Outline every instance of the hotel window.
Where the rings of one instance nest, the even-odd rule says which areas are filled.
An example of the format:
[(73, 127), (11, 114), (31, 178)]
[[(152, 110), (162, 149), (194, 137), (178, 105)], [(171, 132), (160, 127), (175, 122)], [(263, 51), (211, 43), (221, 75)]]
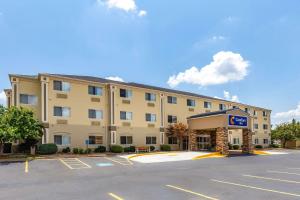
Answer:
[(257, 138), (255, 138), (255, 144), (259, 144), (259, 139)]
[(70, 115), (70, 108), (68, 107), (61, 107), (55, 106), (54, 109), (54, 116), (63, 117), (69, 117)]
[(177, 123), (177, 116), (168, 115), (168, 123)]
[(88, 113), (90, 119), (103, 119), (103, 111), (99, 110), (90, 109), (89, 108)]
[(263, 129), (266, 130), (268, 129), (268, 125), (267, 124), (263, 124)]
[(93, 145), (98, 144), (103, 144), (103, 136), (89, 136), (89, 144)]
[(156, 137), (146, 137), (146, 144), (151, 145), (152, 144), (156, 144)]
[(257, 116), (257, 114), (256, 110), (253, 110), (253, 115), (256, 116)]
[(239, 144), (239, 138), (233, 138), (233, 144), (235, 145)]
[(120, 144), (124, 144), (122, 145), (127, 144), (132, 144), (133, 142), (132, 136), (120, 136)]
[(187, 106), (194, 107), (195, 107), (195, 100), (189, 99), (187, 99)]
[(20, 102), (21, 104), (36, 105), (37, 103), (37, 97), (33, 95), (21, 94), (20, 95)]
[(147, 122), (155, 122), (156, 120), (156, 114), (154, 114), (146, 113), (145, 117)]
[(172, 96), (168, 96), (167, 99), (168, 103), (173, 104), (177, 104), (177, 97)]
[(204, 108), (206, 108), (211, 109), (212, 107), (212, 103), (210, 102), (206, 102), (205, 100), (204, 104)]
[(264, 144), (268, 144), (269, 142), (269, 140), (268, 139), (264, 139), (263, 142)]
[(219, 104), (219, 110), (222, 110), (220, 111), (225, 110), (226, 110), (226, 105), (224, 104)]
[(156, 101), (156, 94), (150, 93), (145, 93), (145, 100), (148, 101)]
[(263, 117), (267, 117), (267, 112), (265, 111), (263, 111)]
[(234, 106), (232, 107), (233, 109), (240, 108), (238, 106)]
[(259, 127), (257, 123), (254, 124), (254, 129), (258, 129)]
[(92, 95), (101, 96), (102, 96), (102, 88), (100, 87), (92, 86), (88, 86), (88, 94)]
[(245, 112), (248, 113), (249, 109), (248, 111), (248, 108), (245, 108)]
[(177, 144), (177, 137), (168, 137), (168, 144)]
[(70, 83), (66, 82), (58, 81), (54, 80), (53, 83), (53, 89), (58, 91), (62, 91), (66, 92), (70, 91)]
[(132, 96), (132, 91), (130, 90), (124, 89), (120, 89), (120, 97), (127, 98), (131, 98)]
[(61, 145), (65, 146), (70, 145), (71, 141), (71, 137), (66, 135), (54, 135), (54, 143), (57, 145)]
[(123, 120), (132, 120), (132, 112), (120, 111), (120, 119)]

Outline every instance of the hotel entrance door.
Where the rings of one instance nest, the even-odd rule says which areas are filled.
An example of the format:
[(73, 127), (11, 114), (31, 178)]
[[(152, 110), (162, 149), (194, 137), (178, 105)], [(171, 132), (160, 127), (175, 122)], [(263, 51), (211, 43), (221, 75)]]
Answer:
[(208, 150), (210, 148), (211, 144), (210, 135), (200, 135), (202, 136), (197, 136), (197, 149), (200, 150)]

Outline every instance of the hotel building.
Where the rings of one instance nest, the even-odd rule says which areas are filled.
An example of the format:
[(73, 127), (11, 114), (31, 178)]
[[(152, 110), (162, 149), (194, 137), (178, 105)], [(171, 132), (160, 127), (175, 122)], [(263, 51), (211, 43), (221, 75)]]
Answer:
[[(165, 129), (169, 124), (179, 122), (188, 124), (188, 118), (199, 115), (205, 118), (205, 113), (221, 112), (230, 109), (239, 109), (249, 115), (249, 124), (252, 134), (252, 143), (264, 146), (268, 146), (270, 142), (270, 135), (271, 131), (270, 118), (271, 110), (254, 106), (224, 100), (192, 93), (135, 83), (119, 82), (96, 77), (71, 75), (51, 74), (39, 74), (34, 76), (10, 74), (9, 78), (11, 83), (11, 89), (5, 89), (8, 107), (12, 106), (25, 107), (33, 110), (37, 118), (44, 124), (45, 132), (41, 143), (56, 143), (60, 148), (67, 147), (86, 147), (87, 140), (90, 148), (102, 145), (108, 147), (113, 144), (125, 146), (155, 146), (157, 150), (161, 144), (169, 144), (174, 149), (178, 148), (177, 138), (169, 137), (165, 134)], [(241, 129), (226, 129), (228, 143), (242, 145), (243, 141)], [(195, 140), (198, 144), (193, 149), (205, 149), (206, 138), (199, 137)], [(185, 138), (183, 146), (184, 151), (189, 149), (189, 138)]]

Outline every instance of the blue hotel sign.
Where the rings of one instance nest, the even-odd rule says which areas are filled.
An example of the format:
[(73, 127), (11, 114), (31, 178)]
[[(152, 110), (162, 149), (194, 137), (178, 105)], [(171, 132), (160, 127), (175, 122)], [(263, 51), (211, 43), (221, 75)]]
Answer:
[(248, 119), (247, 117), (239, 116), (232, 115), (228, 115), (228, 122), (229, 126), (234, 126), (247, 127), (248, 125)]

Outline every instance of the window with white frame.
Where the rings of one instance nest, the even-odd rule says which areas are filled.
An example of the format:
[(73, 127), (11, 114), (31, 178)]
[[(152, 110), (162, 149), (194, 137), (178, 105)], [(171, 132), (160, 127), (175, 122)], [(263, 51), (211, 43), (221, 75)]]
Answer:
[(92, 86), (88, 86), (88, 94), (98, 96), (102, 96), (102, 88), (100, 87)]
[(259, 139), (257, 138), (256, 137), (254, 143), (257, 144), (259, 144)]
[(259, 127), (260, 126), (256, 123), (254, 123), (254, 129), (258, 129)]
[(169, 115), (168, 116), (168, 123), (177, 123), (177, 116)]
[(146, 113), (145, 116), (147, 122), (156, 122), (156, 114)]
[(90, 145), (94, 145), (103, 144), (103, 136), (89, 136), (89, 143)]
[(205, 100), (204, 104), (204, 108), (211, 109), (212, 107), (212, 103), (210, 102), (206, 102)]
[(187, 106), (191, 107), (195, 107), (195, 100), (191, 99), (187, 99)]
[(265, 111), (263, 111), (263, 117), (267, 117), (267, 112)]
[(264, 144), (268, 144), (269, 142), (269, 140), (268, 139), (264, 139), (263, 142)]
[(128, 144), (132, 144), (133, 142), (133, 140), (132, 136), (120, 136), (120, 144), (124, 144), (122, 145)]
[(55, 106), (54, 109), (54, 116), (61, 117), (70, 117), (70, 108), (68, 107), (63, 107)]
[(168, 137), (168, 144), (177, 144), (177, 137)]
[(263, 124), (263, 129), (266, 130), (268, 129), (268, 125), (267, 124)]
[(56, 145), (67, 146), (71, 144), (71, 137), (67, 135), (54, 135), (54, 142)]
[(239, 138), (233, 138), (233, 143), (234, 145), (238, 145), (239, 143)]
[(120, 119), (123, 120), (132, 120), (132, 114), (133, 116), (132, 112), (120, 111)]
[(54, 80), (53, 83), (53, 89), (59, 91), (69, 92), (70, 90), (70, 83), (68, 82), (66, 82)]
[(177, 104), (177, 97), (172, 96), (168, 96), (167, 99), (168, 103), (173, 104)]
[(131, 98), (132, 96), (132, 91), (127, 89), (120, 89), (120, 97), (127, 98)]
[(226, 110), (226, 105), (224, 104), (219, 104), (219, 110), (222, 110), (220, 111), (225, 110)]
[(145, 93), (145, 100), (148, 101), (156, 101), (156, 94), (152, 93)]
[(152, 144), (156, 144), (156, 137), (152, 137), (148, 136), (146, 138), (146, 144), (151, 145)]
[(37, 96), (33, 95), (24, 94), (20, 94), (20, 102), (21, 104), (36, 105), (37, 103)]
[(89, 109), (88, 112), (89, 118), (92, 119), (103, 119), (103, 111), (101, 110)]
[(257, 116), (257, 111), (255, 110), (253, 110), (253, 116)]

